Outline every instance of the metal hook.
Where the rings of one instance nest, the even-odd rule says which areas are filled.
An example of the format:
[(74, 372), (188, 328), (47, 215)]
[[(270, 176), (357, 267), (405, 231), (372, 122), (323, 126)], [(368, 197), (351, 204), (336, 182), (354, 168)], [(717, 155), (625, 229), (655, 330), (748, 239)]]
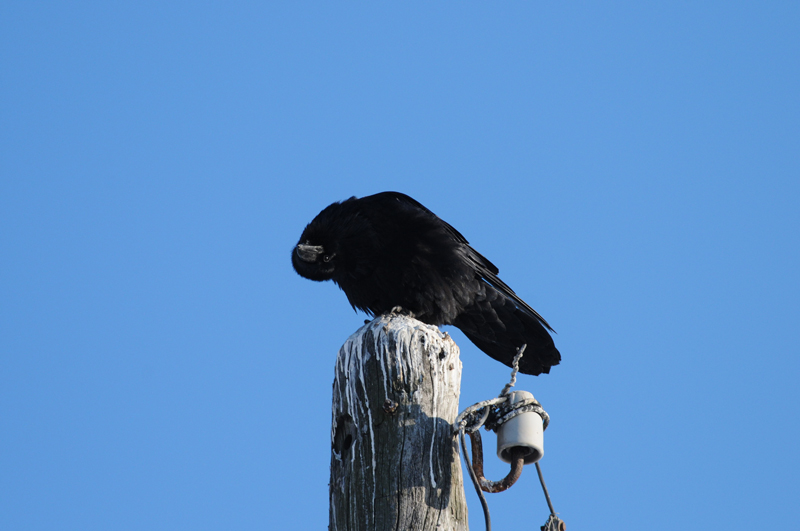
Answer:
[(509, 455), (511, 459), (511, 469), (508, 475), (500, 481), (496, 482), (488, 480), (484, 477), (483, 466), (483, 453), (481, 436), (479, 431), (468, 433), (470, 438), (472, 454), (472, 467), (479, 481), (481, 489), (485, 492), (494, 493), (505, 491), (509, 488), (518, 480), (521, 475), (526, 452), (524, 448), (513, 448), (509, 450)]

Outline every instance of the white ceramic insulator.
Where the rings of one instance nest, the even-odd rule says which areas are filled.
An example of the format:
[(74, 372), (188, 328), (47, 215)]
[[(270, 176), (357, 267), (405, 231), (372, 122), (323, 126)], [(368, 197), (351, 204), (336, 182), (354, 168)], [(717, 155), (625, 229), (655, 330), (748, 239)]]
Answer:
[[(536, 412), (527, 412), (516, 416), (508, 421), (499, 428), (497, 434), (497, 454), (499, 458), (508, 463), (512, 462), (509, 456), (511, 448), (522, 447), (526, 452), (523, 463), (528, 464), (537, 462), (543, 455), (543, 420)], [(534, 397), (532, 394), (526, 391), (516, 391), (509, 393), (510, 404)]]

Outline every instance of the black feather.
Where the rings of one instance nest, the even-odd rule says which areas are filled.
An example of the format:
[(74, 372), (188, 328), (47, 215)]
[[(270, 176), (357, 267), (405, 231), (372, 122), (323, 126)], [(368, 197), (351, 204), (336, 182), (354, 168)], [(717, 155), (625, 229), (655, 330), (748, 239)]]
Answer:
[(523, 344), (528, 344), (520, 365), (520, 371), (527, 374), (546, 373), (562, 359), (547, 329), (552, 330), (545, 320), (499, 279), (497, 267), (475, 250), (459, 232), (412, 198), (397, 192), (385, 192), (358, 199), (354, 197), (328, 206), (306, 227), (292, 254), (292, 264), (299, 275), (316, 281), (333, 280), (345, 293), (352, 307), (374, 316), (389, 312), (399, 306), (427, 324), (457, 326), (477, 346), (491, 357), (510, 366), (517, 349)]

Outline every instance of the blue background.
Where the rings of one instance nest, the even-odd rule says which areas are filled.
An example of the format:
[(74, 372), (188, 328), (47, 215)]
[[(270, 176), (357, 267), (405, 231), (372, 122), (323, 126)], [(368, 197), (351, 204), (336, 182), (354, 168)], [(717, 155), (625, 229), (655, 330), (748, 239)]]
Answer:
[[(553, 324), (564, 362), (546, 377), (522, 376), (517, 387), (533, 392), (552, 416), (542, 465), (556, 508), (571, 529), (793, 528), (800, 517), (797, 444), (800, 155), (800, 7), (797, 2), (357, 2), (213, 3), (209, 2), (43, 3), (9, 1), (0, 6), (0, 526), (5, 530), (169, 530), (324, 529), (327, 524), (331, 381), (336, 350), (363, 322), (335, 285), (307, 282), (292, 271), (288, 255), (306, 223), (332, 201), (388, 190), (407, 192), (452, 224), (501, 269), (501, 277)], [(495, 529), (539, 529), (548, 511), (532, 468), (515, 488), (489, 497)], [(452, 328), (464, 365), (461, 407), (497, 395), (510, 374)], [(484, 528), (479, 503), (468, 487), (472, 529)], [(488, 474), (496, 480), (506, 471), (493, 457)]]

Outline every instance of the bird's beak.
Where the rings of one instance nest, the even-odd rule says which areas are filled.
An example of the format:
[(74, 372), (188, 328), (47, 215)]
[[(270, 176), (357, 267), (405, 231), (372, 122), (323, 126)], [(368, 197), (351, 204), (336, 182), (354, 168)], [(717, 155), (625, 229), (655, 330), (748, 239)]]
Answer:
[(302, 260), (306, 262), (315, 262), (317, 257), (324, 252), (324, 248), (321, 246), (317, 246), (302, 244), (298, 244), (296, 248), (296, 253), (298, 257)]

